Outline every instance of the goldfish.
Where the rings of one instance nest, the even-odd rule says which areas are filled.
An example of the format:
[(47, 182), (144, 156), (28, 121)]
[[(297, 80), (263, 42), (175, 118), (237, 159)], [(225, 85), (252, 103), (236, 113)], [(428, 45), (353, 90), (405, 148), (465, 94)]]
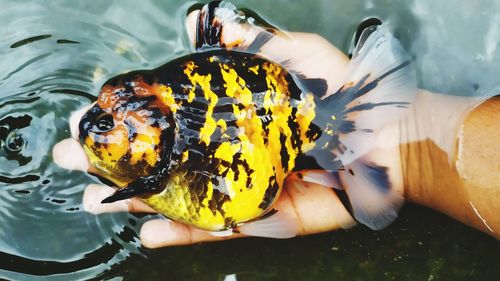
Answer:
[[(381, 26), (371, 27), (361, 34), (345, 76), (339, 78), (343, 83), (335, 93), (327, 93), (328, 86), (324, 79), (305, 76), (287, 69), (286, 65), (254, 53), (224, 45), (222, 34), (225, 24), (224, 15), (235, 14), (235, 6), (213, 1), (204, 6), (199, 13), (196, 34), (196, 51), (151, 70), (138, 70), (118, 75), (104, 83), (93, 106), (84, 114), (79, 123), (79, 140), (91, 164), (99, 174), (115, 184), (117, 191), (102, 202), (107, 203), (137, 197), (167, 218), (208, 231), (235, 231), (269, 237), (289, 237), (296, 234), (296, 229), (282, 220), (274, 219), (278, 214), (273, 208), (287, 181), (299, 181), (319, 184), (335, 190), (348, 210), (357, 221), (373, 229), (381, 229), (394, 220), (402, 199), (391, 187), (386, 168), (367, 161), (363, 157), (372, 147), (372, 138), (384, 124), (401, 116), (415, 95), (414, 73), (409, 59), (398, 41)], [(262, 39), (253, 45), (264, 45), (270, 36), (256, 36)]]

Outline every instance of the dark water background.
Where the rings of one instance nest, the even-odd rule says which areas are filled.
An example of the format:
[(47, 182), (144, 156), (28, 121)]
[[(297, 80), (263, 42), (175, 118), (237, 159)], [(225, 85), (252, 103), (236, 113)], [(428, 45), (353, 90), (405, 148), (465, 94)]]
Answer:
[[(500, 242), (430, 210), (410, 205), (404, 207), (397, 222), (384, 231), (375, 232), (362, 228), (286, 240), (248, 239), (218, 243), (150, 250), (141, 248), (137, 235), (142, 223), (151, 217), (122, 213), (95, 216), (82, 211), (81, 200), (84, 186), (97, 180), (84, 173), (66, 171), (56, 166), (51, 159), (52, 145), (69, 136), (68, 113), (89, 103), (105, 79), (132, 69), (156, 67), (174, 58), (191, 52), (184, 30), (184, 16), (192, 1), (0, 1), (0, 278), (15, 280), (66, 280), (71, 279), (160, 280), (500, 280)], [(268, 21), (282, 29), (319, 33), (345, 51), (354, 30), (364, 18), (375, 16), (390, 24), (415, 59), (421, 87), (437, 92), (469, 96), (485, 94), (497, 83), (500, 70), (499, 40), (500, 36), (500, 0), (468, 1), (462, 0), (368, 1), (364, 0), (270, 1), (233, 1), (239, 7), (251, 9)]]

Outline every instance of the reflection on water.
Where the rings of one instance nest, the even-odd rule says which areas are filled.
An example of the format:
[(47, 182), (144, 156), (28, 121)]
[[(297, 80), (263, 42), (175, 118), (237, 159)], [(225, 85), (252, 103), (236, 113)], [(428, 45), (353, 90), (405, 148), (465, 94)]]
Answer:
[[(121, 276), (136, 280), (145, 275), (152, 279), (168, 274), (177, 280), (186, 276), (201, 280), (246, 280), (275, 279), (289, 271), (288, 280), (296, 276), (322, 280), (335, 274), (341, 281), (353, 276), (366, 277), (362, 270), (380, 276), (398, 276), (390, 272), (386, 275), (374, 268), (386, 259), (396, 259), (399, 255), (388, 250), (385, 254), (375, 253), (385, 246), (392, 247), (394, 239), (402, 239), (397, 249), (410, 253), (413, 248), (407, 245), (418, 240), (401, 229), (418, 229), (403, 221), (379, 235), (357, 229), (348, 235), (341, 233), (278, 242), (266, 240), (232, 241), (229, 246), (213, 244), (156, 251), (141, 250), (137, 235), (144, 218), (129, 214), (89, 215), (81, 209), (82, 188), (97, 180), (86, 174), (62, 170), (52, 163), (50, 150), (55, 143), (69, 136), (68, 120), (70, 112), (89, 103), (105, 79), (132, 69), (156, 67), (174, 58), (190, 52), (183, 26), (185, 12), (192, 3), (153, 1), (12, 1), (0, 0), (0, 130), (0, 277), (12, 279), (54, 278), (84, 279), (96, 276), (106, 277)], [(234, 1), (237, 6), (250, 8), (275, 25), (288, 29), (319, 33), (346, 51), (353, 29), (362, 19), (374, 16), (390, 23), (416, 59), (421, 85), (431, 90), (459, 95), (475, 95), (491, 87), (499, 70), (500, 58), (497, 51), (500, 20), (500, 4), (496, 1), (464, 2), (460, 6), (453, 1), (416, 1), (412, 4), (381, 1), (299, 1), (294, 5), (282, 1)], [(442, 248), (438, 245), (428, 254), (439, 264), (426, 267), (438, 270), (447, 262), (447, 256), (441, 257), (433, 250)], [(437, 222), (448, 224), (473, 237), (478, 235), (441, 218)], [(463, 257), (477, 252), (468, 247), (455, 251)], [(491, 242), (487, 237), (478, 236), (483, 248)], [(263, 255), (274, 259), (264, 259), (268, 264), (257, 260)], [(434, 229), (438, 235), (444, 235), (445, 230)], [(459, 264), (468, 264), (467, 260), (458, 260)], [(258, 266), (263, 266), (266, 271), (261, 273)], [(401, 272), (412, 270), (403, 266)], [(332, 247), (343, 249), (337, 253)], [(466, 239), (456, 242), (467, 244)], [(468, 276), (460, 272), (455, 276)], [(347, 264), (354, 261), (357, 267)]]

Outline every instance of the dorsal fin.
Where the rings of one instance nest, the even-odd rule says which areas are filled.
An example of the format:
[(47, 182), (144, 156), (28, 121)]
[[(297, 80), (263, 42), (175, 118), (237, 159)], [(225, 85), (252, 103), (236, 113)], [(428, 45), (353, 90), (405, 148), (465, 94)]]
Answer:
[(221, 1), (212, 1), (204, 6), (199, 13), (197, 24), (196, 41), (195, 46), (197, 50), (209, 47), (223, 47), (223, 44), (221, 43), (222, 25), (221, 21), (216, 17), (215, 12), (218, 8)]

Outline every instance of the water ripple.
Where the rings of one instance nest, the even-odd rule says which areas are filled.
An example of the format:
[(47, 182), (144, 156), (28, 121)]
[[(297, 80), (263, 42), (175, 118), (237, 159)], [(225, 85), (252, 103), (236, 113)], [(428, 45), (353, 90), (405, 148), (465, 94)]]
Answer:
[[(1, 5), (0, 18), (2, 24), (0, 47), (0, 225), (0, 260), (9, 262), (0, 262), (0, 277), (18, 280), (30, 280), (36, 277), (59, 280), (67, 275), (74, 279), (87, 279), (108, 271), (132, 255), (140, 254), (140, 243), (137, 233), (142, 221), (133, 215), (125, 213), (94, 216), (83, 211), (81, 203), (82, 193), (86, 185), (97, 180), (84, 173), (67, 171), (56, 166), (51, 160), (51, 151), (54, 144), (63, 139), (69, 137), (68, 118), (71, 112), (93, 101), (102, 82), (115, 74), (136, 68), (157, 66), (176, 54), (170, 50), (184, 51), (189, 50), (177, 41), (183, 31), (168, 27), (170, 22), (183, 20), (174, 19), (177, 9), (161, 11), (151, 3), (145, 2), (137, 15), (108, 2), (94, 2), (90, 6), (87, 1), (63, 2), (59, 1), (47, 2), (18, 1), (15, 5)], [(141, 18), (141, 23), (122, 20), (131, 16)], [(145, 14), (155, 14), (144, 18)]]

